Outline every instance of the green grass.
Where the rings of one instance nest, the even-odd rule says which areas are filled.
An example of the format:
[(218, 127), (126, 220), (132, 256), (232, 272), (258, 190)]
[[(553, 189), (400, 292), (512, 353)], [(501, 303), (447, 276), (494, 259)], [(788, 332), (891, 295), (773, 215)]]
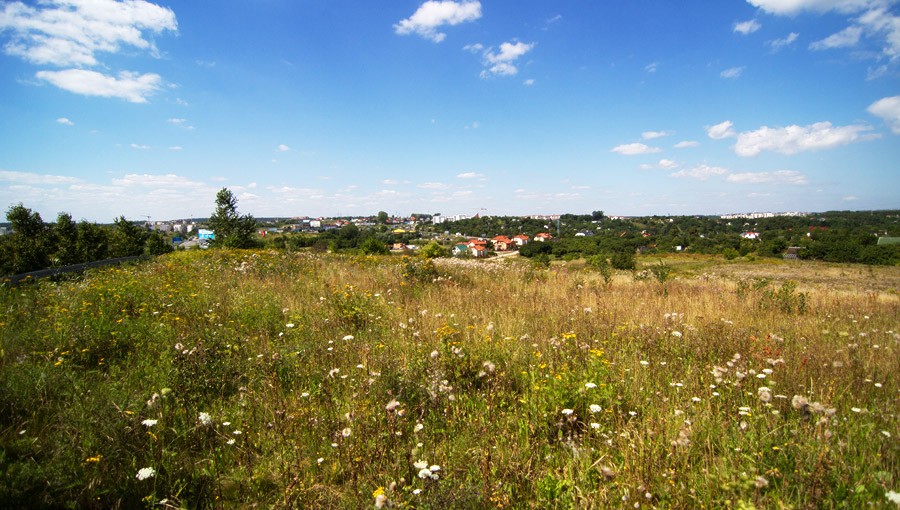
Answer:
[[(76, 280), (2, 289), (0, 300), (0, 500), (10, 507), (133, 508), (200, 507), (363, 508), (381, 501), (395, 508), (636, 508), (889, 508), (886, 492), (900, 490), (900, 454), (897, 399), (900, 368), (900, 301), (896, 295), (899, 268), (881, 268), (868, 289), (866, 273), (853, 266), (773, 265), (778, 277), (762, 280), (760, 264), (673, 257), (663, 260), (672, 270), (666, 282), (619, 273), (611, 282), (577, 264), (554, 264), (549, 271), (531, 268), (526, 261), (438, 261), (436, 265), (398, 257), (354, 257), (266, 251), (179, 252), (143, 264), (91, 272)], [(832, 291), (816, 270), (854, 274), (856, 291)], [(155, 473), (142, 481), (137, 475), (143, 467)], [(650, 256), (640, 266), (651, 267), (659, 260)]]

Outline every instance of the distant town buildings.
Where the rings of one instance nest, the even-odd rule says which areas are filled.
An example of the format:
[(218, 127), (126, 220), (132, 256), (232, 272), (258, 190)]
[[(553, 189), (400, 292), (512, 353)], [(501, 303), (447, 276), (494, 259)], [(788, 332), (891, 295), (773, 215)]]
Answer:
[(735, 219), (752, 219), (769, 218), (783, 216), (788, 216), (797, 217), (808, 216), (808, 213), (804, 212), (754, 212), (750, 213), (740, 213), (721, 215), (720, 218), (728, 220)]

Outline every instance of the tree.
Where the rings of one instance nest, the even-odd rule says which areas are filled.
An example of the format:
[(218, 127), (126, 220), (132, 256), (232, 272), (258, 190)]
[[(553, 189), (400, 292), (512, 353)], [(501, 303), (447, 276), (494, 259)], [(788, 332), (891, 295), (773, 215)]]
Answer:
[(237, 211), (237, 199), (231, 191), (223, 187), (216, 195), (216, 210), (211, 216), (209, 222), (210, 227), (215, 233), (215, 238), (212, 242), (213, 246), (233, 248), (256, 248), (259, 244), (255, 238), (257, 224), (252, 215), (239, 215)]
[(376, 220), (378, 224), (386, 224), (388, 219), (388, 214), (384, 211), (379, 211), (376, 216)]
[(386, 255), (390, 253), (387, 245), (374, 237), (368, 237), (361, 244), (360, 249), (364, 254), (377, 255)]
[(419, 254), (424, 258), (430, 259), (435, 258), (441, 257), (445, 257), (449, 255), (448, 250), (443, 247), (438, 243), (433, 240), (419, 250)]
[(52, 231), (55, 238), (57, 248), (54, 257), (54, 262), (64, 266), (81, 262), (78, 256), (77, 242), (78, 238), (78, 229), (77, 225), (72, 219), (71, 214), (60, 212), (56, 222), (52, 227)]
[(158, 232), (152, 232), (145, 241), (145, 253), (149, 255), (160, 255), (174, 251), (172, 244), (168, 242), (162, 234)]
[(109, 252), (112, 257), (121, 257), (138, 256), (143, 254), (146, 240), (149, 235), (147, 231), (134, 223), (127, 220), (123, 215), (114, 220), (114, 228), (109, 240)]
[(9, 274), (21, 273), (43, 269), (49, 266), (49, 258), (48, 254), (52, 249), (48, 227), (44, 223), (39, 214), (20, 203), (9, 208), (6, 216), (11, 225), (13, 232), (3, 240), (3, 272)]
[(109, 252), (109, 237), (107, 229), (99, 225), (82, 220), (77, 227), (78, 234), (76, 244), (76, 250), (79, 261), (86, 262), (106, 259)]

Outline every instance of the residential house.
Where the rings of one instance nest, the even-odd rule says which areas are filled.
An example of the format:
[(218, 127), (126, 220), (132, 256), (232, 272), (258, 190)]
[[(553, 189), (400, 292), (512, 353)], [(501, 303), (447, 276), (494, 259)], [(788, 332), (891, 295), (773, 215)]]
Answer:
[(546, 232), (542, 232), (535, 235), (534, 240), (540, 242), (542, 242), (550, 240), (553, 238), (552, 235)]
[(746, 231), (741, 234), (741, 238), (755, 240), (759, 240), (760, 236), (760, 234), (754, 231)]
[(506, 236), (502, 235), (498, 235), (491, 239), (493, 243), (495, 251), (508, 251), (513, 249), (517, 245), (513, 240)]
[(487, 257), (488, 251), (487, 242), (483, 240), (477, 239), (471, 239), (467, 245), (471, 253), (475, 258), (483, 257)]
[(515, 236), (514, 236), (512, 240), (519, 247), (523, 246), (529, 242), (530, 241), (530, 237), (524, 234), (519, 234)]

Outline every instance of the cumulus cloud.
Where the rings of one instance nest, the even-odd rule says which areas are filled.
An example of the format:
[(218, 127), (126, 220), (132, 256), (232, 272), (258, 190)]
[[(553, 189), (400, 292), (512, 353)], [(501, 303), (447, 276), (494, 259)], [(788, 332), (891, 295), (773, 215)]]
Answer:
[(894, 134), (900, 135), (900, 96), (892, 96), (883, 98), (871, 104), (867, 109), (869, 113), (882, 119)]
[(761, 28), (761, 24), (754, 19), (742, 22), (738, 22), (733, 25), (733, 32), (745, 35), (755, 32)]
[(523, 81), (523, 84), (526, 86), (530, 86), (534, 85), (535, 81), (534, 79), (527, 79)]
[(147, 103), (147, 98), (160, 88), (162, 79), (159, 75), (152, 73), (141, 74), (125, 71), (119, 73), (118, 77), (103, 74), (95, 71), (79, 69), (70, 69), (61, 71), (41, 71), (36, 74), (37, 78), (44, 80), (62, 89), (81, 95), (115, 98), (123, 99), (135, 103)]
[(484, 174), (473, 172), (464, 172), (466, 173), (461, 173), (456, 175), (457, 178), (462, 179), (482, 179), (485, 177)]
[(57, 119), (56, 120), (57, 123), (69, 126), (74, 126), (74, 122), (73, 122), (69, 119), (65, 117), (61, 117)]
[(657, 169), (668, 170), (672, 170), (681, 166), (676, 161), (668, 159), (660, 159), (658, 163), (654, 164), (642, 164), (640, 168), (647, 170)]
[(729, 119), (723, 122), (709, 127), (707, 127), (707, 134), (710, 139), (723, 139), (735, 136), (735, 132), (732, 128), (733, 124)]
[(642, 143), (631, 143), (629, 144), (623, 144), (615, 147), (610, 151), (623, 155), (637, 155), (657, 153), (661, 151), (661, 148), (648, 146)]
[(473, 53), (479, 53), (483, 51), (484, 50), (484, 46), (480, 43), (473, 43), (475, 44), (470, 44), (463, 47), (463, 50)]
[(41, 71), (36, 74), (37, 78), (76, 94), (124, 99), (136, 103), (146, 102), (148, 96), (160, 88), (161, 78), (154, 73), (121, 72), (115, 75), (84, 69), (99, 66), (109, 69), (99, 57), (104, 54), (117, 54), (127, 47), (144, 51), (155, 57), (160, 55), (151, 36), (168, 31), (177, 32), (177, 23), (173, 10), (141, 0), (120, 1), (116, 0), (43, 0), (32, 6), (17, 1), (6, 3), (0, 11), (0, 32), (10, 32), (12, 36), (3, 49), (7, 54), (19, 57), (32, 64), (70, 68), (59, 71)]
[(277, 146), (276, 151), (279, 152), (286, 152), (291, 150), (292, 149), (288, 146), (284, 144), (281, 144)]
[(726, 180), (730, 182), (749, 184), (767, 184), (771, 183), (784, 184), (803, 185), (808, 184), (806, 177), (798, 171), (782, 170), (773, 172), (757, 172), (737, 173), (726, 176)]
[(720, 77), (727, 79), (735, 79), (741, 76), (745, 68), (743, 65), (739, 67), (734, 67), (724, 70), (720, 73)]
[(679, 142), (674, 145), (674, 148), (679, 149), (690, 148), (699, 146), (699, 142), (695, 141), (688, 140), (684, 140), (684, 141)]
[(429, 189), (438, 190), (447, 189), (451, 186), (445, 183), (435, 182), (428, 182), (417, 185), (418, 188), (425, 189)]
[(666, 131), (646, 131), (642, 133), (642, 139), (647, 140), (654, 139), (668, 136), (673, 133)]
[(519, 41), (515, 42), (505, 42), (500, 45), (499, 52), (495, 52), (492, 48), (486, 49), (483, 55), (486, 69), (480, 74), (483, 79), (490, 76), (508, 76), (517, 74), (518, 70), (514, 62), (534, 48), (535, 43), (525, 43)]
[(775, 128), (764, 126), (754, 131), (743, 132), (739, 134), (733, 150), (739, 155), (746, 157), (754, 156), (763, 151), (770, 151), (788, 155), (810, 150), (828, 149), (852, 143), (864, 138), (871, 138), (863, 133), (872, 130), (871, 126), (863, 125), (833, 126), (830, 122), (824, 121), (805, 126), (794, 125)]
[(677, 178), (691, 178), (699, 180), (707, 180), (710, 176), (719, 175), (727, 174), (727, 169), (720, 167), (710, 166), (705, 164), (701, 164), (690, 169), (684, 169), (670, 174), (670, 176)]
[(417, 34), (436, 43), (443, 41), (446, 37), (445, 33), (439, 31), (439, 28), (445, 25), (454, 26), (459, 24), (476, 20), (481, 17), (481, 4), (477, 1), (465, 1), (459, 2), (447, 0), (443, 1), (430, 0), (423, 3), (412, 16), (394, 25), (395, 34), (402, 35)]
[(48, 64), (61, 67), (70, 66), (98, 66), (97, 53), (116, 53), (125, 45), (148, 51), (154, 55), (158, 53), (153, 41), (145, 36), (145, 32), (158, 33), (165, 31), (177, 31), (177, 23), (173, 10), (141, 0), (131, 0), (123, 2), (112, 0), (74, 1), (70, 0), (46, 0), (33, 7), (20, 2), (7, 3), (0, 14), (0, 31), (7, 30), (13, 32), (13, 37), (4, 48), (5, 52), (35, 64)]

